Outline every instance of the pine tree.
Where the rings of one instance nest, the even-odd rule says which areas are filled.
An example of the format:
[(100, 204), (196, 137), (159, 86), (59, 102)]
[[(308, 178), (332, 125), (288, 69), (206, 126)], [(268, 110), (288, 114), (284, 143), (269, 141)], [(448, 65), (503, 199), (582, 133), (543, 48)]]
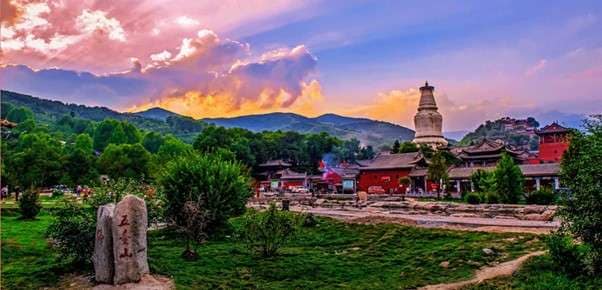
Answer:
[(504, 203), (517, 203), (523, 191), (523, 182), (524, 182), (522, 173), (519, 167), (515, 164), (513, 158), (506, 154), (504, 154), (498, 163), (494, 172), (496, 190)]

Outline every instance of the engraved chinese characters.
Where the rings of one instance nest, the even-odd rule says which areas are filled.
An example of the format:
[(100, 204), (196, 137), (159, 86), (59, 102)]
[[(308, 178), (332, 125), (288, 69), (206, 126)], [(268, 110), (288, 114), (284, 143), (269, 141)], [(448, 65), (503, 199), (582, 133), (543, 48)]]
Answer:
[(115, 208), (112, 223), (113, 253), (115, 269), (114, 274), (114, 283), (119, 284), (140, 281), (142, 275), (149, 272), (147, 257), (147, 241), (146, 237), (147, 227), (147, 210), (144, 200), (132, 195), (127, 195), (123, 200), (119, 202)]
[(94, 253), (92, 258), (95, 271), (95, 278), (98, 283), (113, 283), (114, 267), (113, 251), (112, 228), (112, 219), (114, 211), (114, 204), (108, 204), (103, 206), (99, 207), (97, 214), (97, 223), (96, 228)]

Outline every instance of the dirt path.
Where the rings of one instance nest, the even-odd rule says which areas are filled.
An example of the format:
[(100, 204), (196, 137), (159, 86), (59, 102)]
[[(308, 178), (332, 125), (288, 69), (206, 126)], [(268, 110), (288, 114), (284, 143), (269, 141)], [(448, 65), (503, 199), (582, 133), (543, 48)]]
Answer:
[(538, 251), (520, 257), (516, 259), (493, 266), (489, 267), (484, 267), (476, 271), (475, 277), (469, 280), (443, 284), (431, 285), (419, 288), (423, 290), (450, 290), (459, 289), (474, 284), (478, 284), (484, 281), (499, 277), (508, 276), (512, 275), (516, 271), (531, 257), (542, 255), (546, 251)]

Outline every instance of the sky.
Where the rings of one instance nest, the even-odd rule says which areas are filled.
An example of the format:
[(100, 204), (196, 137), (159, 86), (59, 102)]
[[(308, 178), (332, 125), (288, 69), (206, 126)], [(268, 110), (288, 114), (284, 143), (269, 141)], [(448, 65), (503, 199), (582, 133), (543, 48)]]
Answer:
[(157, 106), (195, 118), (235, 116), (271, 112), (293, 112), (309, 116), (331, 113), (384, 120), (411, 128), (419, 97), (418, 89), (426, 81), (435, 86), (435, 95), (444, 120), (444, 131), (471, 130), (486, 120), (505, 116), (518, 117), (534, 116), (544, 123), (554, 121), (567, 122), (602, 111), (602, 1), (315, 1), (311, 0), (181, 1), (177, 0), (129, 1), (60, 0), (54, 1), (0, 0), (0, 88), (64, 102), (103, 106), (122, 111), (138, 111)]

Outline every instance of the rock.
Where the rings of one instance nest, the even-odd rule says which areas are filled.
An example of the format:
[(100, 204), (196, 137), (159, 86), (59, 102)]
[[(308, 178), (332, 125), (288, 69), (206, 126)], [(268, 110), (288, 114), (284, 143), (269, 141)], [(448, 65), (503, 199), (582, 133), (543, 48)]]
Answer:
[(549, 221), (553, 220), (554, 217), (556, 213), (556, 210), (554, 209), (546, 209), (541, 215), (544, 221)]
[(146, 236), (147, 230), (147, 210), (144, 200), (132, 195), (127, 195), (124, 199), (117, 204), (114, 212), (112, 232), (113, 234), (113, 246), (115, 261), (115, 268), (114, 283), (117, 284), (136, 282), (140, 281), (143, 275), (149, 272), (147, 257), (147, 240)]
[(497, 219), (515, 219), (517, 218), (513, 216), (501, 215), (497, 215), (492, 218)]
[(448, 261), (444, 261), (440, 263), (439, 266), (446, 269), (449, 267), (449, 263)]
[(115, 205), (111, 203), (106, 205), (100, 206), (97, 212), (97, 219), (95, 239), (94, 252), (92, 259), (95, 271), (95, 280), (100, 283), (106, 283), (113, 284), (114, 268), (113, 244), (112, 233), (112, 223)]
[(475, 214), (471, 213), (455, 213), (450, 215), (452, 217), (479, 217)]
[(494, 255), (495, 253), (496, 252), (489, 248), (483, 248), (482, 250), (484, 254), (489, 255)]

